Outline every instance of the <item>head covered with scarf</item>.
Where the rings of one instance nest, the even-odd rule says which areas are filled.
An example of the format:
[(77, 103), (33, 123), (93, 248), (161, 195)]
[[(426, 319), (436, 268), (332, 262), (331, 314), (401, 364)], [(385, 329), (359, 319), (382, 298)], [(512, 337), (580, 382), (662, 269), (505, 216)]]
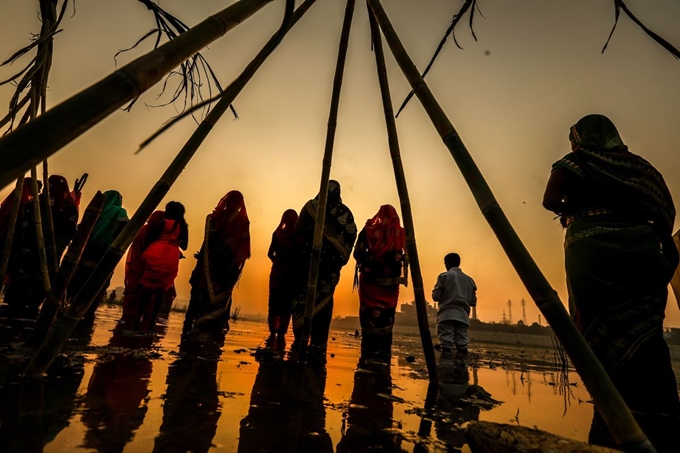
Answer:
[(274, 233), (278, 242), (281, 243), (288, 243), (293, 236), (296, 222), (297, 222), (298, 216), (297, 212), (293, 209), (287, 209), (283, 214), (280, 222), (277, 228)]
[[(210, 222), (210, 232), (218, 237), (220, 243), (229, 248), (234, 255), (235, 261), (244, 261), (250, 257), (250, 242), (249, 227), (250, 223), (247, 213), (243, 196), (241, 192), (234, 190), (227, 193), (220, 201), (211, 215)], [(214, 246), (220, 248), (218, 245), (213, 242)]]
[(575, 151), (555, 164), (581, 176), (598, 182), (600, 190), (607, 192), (618, 198), (625, 211), (639, 216), (644, 220), (652, 220), (657, 228), (665, 234), (671, 234), (676, 212), (670, 192), (662, 176), (651, 164), (641, 157), (629, 152), (612, 121), (604, 115), (592, 114), (582, 118), (570, 128), (569, 138)]
[(126, 223), (129, 219), (126, 211), (122, 206), (123, 197), (117, 190), (109, 190), (104, 193), (105, 201), (100, 215), (93, 229), (88, 242), (88, 248), (93, 247), (99, 250), (105, 251), (111, 244), (115, 240), (115, 236), (118, 231), (121, 224)]
[(65, 177), (58, 175), (50, 175), (48, 180), (50, 195), (50, 202), (53, 212), (73, 211), (77, 212), (77, 205), (71, 195), (68, 183)]
[(405, 247), (405, 234), (404, 230), (401, 226), (399, 217), (394, 207), (390, 205), (382, 205), (375, 216), (367, 221), (365, 226), (366, 238), (370, 255), (376, 260), (380, 261), (389, 251), (402, 251)]
[[(340, 184), (334, 180), (329, 180), (328, 191), (325, 220), (324, 236), (334, 244), (334, 245), (343, 256), (345, 260), (349, 259), (354, 242), (356, 238), (357, 230), (353, 215), (347, 206), (342, 203)], [(315, 198), (308, 203), (305, 207), (315, 222), (320, 197), (318, 193)], [(330, 232), (333, 237), (328, 237)]]

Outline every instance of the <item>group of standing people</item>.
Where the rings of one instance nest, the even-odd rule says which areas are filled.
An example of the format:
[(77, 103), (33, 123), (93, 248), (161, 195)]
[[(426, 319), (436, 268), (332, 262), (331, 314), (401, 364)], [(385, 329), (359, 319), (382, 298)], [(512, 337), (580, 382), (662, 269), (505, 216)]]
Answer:
[[(202, 332), (220, 333), (227, 329), (232, 299), (232, 292), (250, 255), (249, 221), (242, 193), (230, 190), (220, 201), (215, 209), (206, 219), (204, 240), (199, 252), (195, 254), (197, 262), (190, 279), (191, 295), (183, 327), (183, 333)], [(188, 247), (188, 225), (184, 218), (185, 208), (180, 202), (170, 201), (163, 210), (154, 212), (133, 242), (128, 253), (125, 270), (125, 291), (123, 297), (123, 313), (117, 329), (124, 330), (149, 331), (154, 328), (159, 313), (164, 305), (171, 304), (175, 296), (174, 283), (178, 273), (179, 263)]]
[[(46, 286), (45, 277), (39, 256), (38, 237), (36, 225), (36, 216), (32, 178), (24, 178), (18, 203), (16, 222), (13, 229), (12, 246), (4, 279), (4, 301), (6, 305), (6, 315), (10, 317), (32, 319), (36, 319), (41, 304), (46, 295)], [(56, 270), (55, 265), (60, 261), (64, 251), (75, 234), (78, 217), (78, 207), (75, 194), (71, 193), (66, 177), (58, 175), (51, 175), (48, 180), (49, 201), (42, 190), (42, 182), (37, 181), (40, 216), (44, 220), (51, 216), (53, 235), (46, 235), (45, 248), (47, 275), (53, 276)], [(0, 206), (0, 247), (4, 248), (10, 229), (12, 212), (16, 202), (15, 193), (11, 192)]]
[[(334, 302), (334, 291), (340, 279), (340, 272), (353, 255), (356, 261), (355, 284), (358, 288), (360, 303), (360, 319), (363, 335), (362, 346), (378, 355), (389, 356), (400, 283), (406, 284), (405, 235), (394, 206), (384, 205), (375, 216), (367, 221), (357, 238), (357, 229), (352, 212), (342, 201), (340, 184), (332, 179), (329, 183), (316, 283), (314, 288), (309, 288), (314, 242), (314, 233), (319, 205), (319, 196), (307, 202), (298, 213), (292, 209), (285, 210), (277, 230), (273, 233), (268, 255), (272, 262), (269, 299), (269, 323), (270, 335), (266, 346), (281, 352), (285, 346), (284, 337), (292, 318), (295, 341), (291, 349), (307, 348), (308, 360), (324, 363)], [(309, 290), (316, 290), (312, 308), (307, 308)]]
[[(587, 115), (570, 128), (571, 152), (555, 163), (544, 194), (543, 207), (558, 214), (566, 233), (565, 255), (570, 311), (574, 321), (637, 419), (659, 451), (680, 451), (680, 443), (668, 434), (680, 428), (680, 400), (668, 348), (663, 337), (663, 321), (667, 298), (667, 285), (678, 266), (679, 254), (671, 236), (676, 213), (668, 187), (659, 172), (647, 161), (627, 150), (614, 124), (603, 115)], [(289, 209), (284, 212), (267, 251), (272, 263), (269, 285), (269, 348), (281, 351), (285, 346), (285, 335), (292, 320), (295, 339), (293, 349), (305, 346), (311, 359), (325, 361), (335, 290), (341, 271), (353, 254), (356, 261), (355, 284), (358, 288), (363, 350), (389, 355), (400, 284), (406, 284), (408, 266), (405, 250), (405, 234), (394, 207), (384, 204), (358, 234), (351, 210), (342, 202), (339, 182), (329, 181), (321, 250), (314, 250), (314, 235), (320, 196), (308, 201), (299, 212)], [(224, 331), (228, 325), (233, 290), (250, 255), (249, 221), (242, 193), (233, 190), (225, 195), (206, 219), (204, 240), (190, 279), (191, 297), (182, 332)], [(126, 263), (121, 329), (151, 330), (163, 304), (171, 303), (180, 259), (188, 246), (188, 226), (184, 218), (185, 207), (172, 200), (163, 211), (155, 211), (132, 244)], [(5, 304), (15, 316), (35, 317), (45, 294), (39, 262), (30, 177), (25, 179), (20, 197), (14, 242), (5, 279)], [(460, 270), (460, 256), (448, 253), (444, 261), (447, 271), (438, 277), (432, 296), (439, 304), (437, 329), (443, 354), (467, 352), (470, 307), (476, 304), (476, 284)], [(120, 192), (106, 191), (106, 203), (82, 255), (67, 295), (73, 297), (128, 220)], [(47, 241), (58, 261), (76, 232), (79, 198), (61, 175), (49, 177), (50, 200), (39, 205), (49, 207), (54, 227), (54, 241)], [(609, 446), (613, 443), (596, 409), (589, 441)], [(4, 244), (15, 197), (11, 194), (0, 204), (0, 243)], [(314, 308), (307, 307), (309, 290), (315, 290)], [(320, 256), (318, 271), (309, 269), (314, 256)], [(309, 277), (316, 274), (315, 288), (308, 284)]]

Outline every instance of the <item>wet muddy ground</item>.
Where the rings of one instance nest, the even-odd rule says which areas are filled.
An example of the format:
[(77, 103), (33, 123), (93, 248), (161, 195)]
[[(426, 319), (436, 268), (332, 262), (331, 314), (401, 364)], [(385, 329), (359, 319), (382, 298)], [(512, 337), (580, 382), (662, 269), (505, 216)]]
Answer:
[(111, 334), (120, 313), (118, 306), (102, 306), (94, 327), (69, 340), (65, 350), (42, 380), (22, 381), (19, 375), (31, 354), (19, 342), (7, 343), (7, 337), (16, 337), (26, 325), (0, 325), (0, 443), (2, 451), (33, 452), (185, 452), (230, 451), (239, 452), (297, 451), (344, 452), (369, 451), (446, 452), (465, 450), (464, 424), (472, 419), (532, 426), (577, 440), (586, 440), (593, 409), (583, 385), (574, 371), (558, 372), (553, 349), (530, 349), (474, 344), (467, 360), (446, 360), (440, 363), (442, 380), (436, 399), (425, 400), (428, 394), (427, 375), (418, 337), (395, 336), (390, 366), (361, 357), (360, 340), (352, 332), (332, 331), (326, 366), (302, 366), (290, 360), (261, 359), (257, 352), (267, 335), (266, 323), (241, 320), (234, 322), (225, 338), (203, 337), (180, 341), (182, 313), (171, 313), (154, 338)]

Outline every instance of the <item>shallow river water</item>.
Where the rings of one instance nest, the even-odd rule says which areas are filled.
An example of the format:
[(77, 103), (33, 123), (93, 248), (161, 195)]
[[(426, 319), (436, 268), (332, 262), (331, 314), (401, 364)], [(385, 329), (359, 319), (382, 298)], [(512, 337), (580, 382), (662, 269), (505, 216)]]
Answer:
[[(302, 366), (287, 360), (256, 360), (255, 352), (267, 335), (266, 323), (243, 320), (233, 322), (223, 344), (213, 339), (180, 344), (182, 313), (171, 313), (152, 345), (138, 348), (145, 338), (112, 338), (112, 331), (120, 312), (118, 307), (101, 306), (89, 345), (85, 340), (73, 339), (52, 367), (43, 383), (24, 383), (7, 369), (0, 385), (0, 439), (6, 451), (83, 452), (176, 452), (361, 451), (432, 452), (469, 451), (464, 439), (464, 423), (475, 419), (530, 426), (578, 440), (586, 440), (594, 406), (575, 372), (559, 373), (549, 364), (554, 351), (522, 351), (508, 347), (474, 344), (468, 361), (450, 361), (441, 368), (442, 379), (435, 405), (426, 404), (428, 382), (418, 338), (396, 336), (390, 366), (361, 358), (359, 339), (349, 332), (332, 330), (326, 366)], [(544, 357), (543, 365), (529, 357)]]

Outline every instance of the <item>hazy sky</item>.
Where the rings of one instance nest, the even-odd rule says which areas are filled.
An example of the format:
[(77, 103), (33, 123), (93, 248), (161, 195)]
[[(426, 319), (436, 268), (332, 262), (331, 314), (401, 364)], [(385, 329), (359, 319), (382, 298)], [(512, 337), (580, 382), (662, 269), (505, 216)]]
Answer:
[[(464, 23), (456, 34), (463, 51), (449, 40), (426, 81), (462, 137), (517, 232), (563, 301), (567, 301), (562, 246), (564, 233), (552, 214), (540, 206), (551, 164), (569, 151), (568, 128), (588, 113), (602, 113), (613, 119), (630, 150), (650, 160), (663, 174), (677, 203), (680, 198), (680, 63), (623, 16), (606, 52), (600, 53), (615, 19), (612, 0), (479, 0), (482, 15), (476, 14), (476, 43)], [(226, 114), (170, 191), (164, 203), (175, 199), (186, 205), (190, 234), (188, 259), (182, 260), (176, 284), (180, 298), (188, 300), (188, 282), (203, 235), (205, 218), (225, 193), (236, 188), (244, 194), (251, 223), (252, 253), (233, 299), (245, 313), (266, 312), (270, 263), (266, 255), (272, 233), (286, 208), (300, 209), (318, 191), (334, 69), (345, 1), (319, 0), (289, 34), (235, 101), (240, 121)], [(462, 255), (462, 269), (477, 281), (480, 319), (500, 321), (511, 299), (513, 322), (522, 317), (520, 299), (525, 298), (527, 322), (536, 322), (539, 314), (479, 210), (456, 165), (416, 99), (397, 120), (427, 298), (448, 252), (457, 251)], [(341, 183), (343, 200), (352, 210), (359, 228), (384, 204), (399, 205), (388, 149), (365, 4), (357, 1), (341, 100), (331, 177)], [(148, 108), (143, 104), (154, 104), (161, 87), (152, 88), (130, 113), (118, 111), (51, 158), (51, 172), (66, 176), (71, 183), (85, 171), (90, 175), (82, 200), (85, 207), (96, 190), (119, 189), (131, 215), (197, 125), (187, 119), (136, 156), (137, 145), (174, 113), (172, 107)], [(151, 14), (137, 0), (79, 0), (62, 23), (63, 32), (57, 35), (47, 105), (55, 105), (115, 70), (114, 53), (130, 46), (156, 24)], [(416, 65), (423, 69), (463, 0), (382, 0), (387, 13)], [(224, 86), (236, 77), (280, 25), (284, 1), (277, 0), (203, 52)], [(0, 59), (5, 60), (39, 31), (37, 0), (0, 0)], [(674, 45), (680, 47), (680, 3), (673, 0), (629, 0), (625, 3), (642, 21)], [(159, 4), (191, 26), (234, 2), (213, 0), (163, 0)], [(336, 292), (335, 315), (357, 315), (359, 296), (351, 291), (354, 261), (349, 261)], [(410, 89), (387, 49), (386, 53), (393, 100), (398, 105)], [(670, 295), (667, 314), (668, 326), (680, 326), (680, 311)], [(151, 49), (151, 42), (118, 58), (118, 66)], [(0, 87), (0, 111), (4, 112), (13, 90), (8, 86)], [(2, 80), (19, 68), (22, 62), (0, 69)], [(114, 274), (112, 286), (123, 285), (121, 265)], [(412, 301), (412, 290), (402, 289), (400, 302)]]

